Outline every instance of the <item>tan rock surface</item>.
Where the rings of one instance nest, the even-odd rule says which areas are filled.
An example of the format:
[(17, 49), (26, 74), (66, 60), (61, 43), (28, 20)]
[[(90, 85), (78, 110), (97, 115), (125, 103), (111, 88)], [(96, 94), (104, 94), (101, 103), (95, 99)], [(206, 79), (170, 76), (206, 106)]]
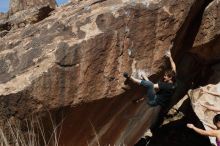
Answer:
[(10, 0), (9, 13), (11, 15), (15, 14), (15, 13), (23, 10), (27, 10), (27, 9), (43, 5), (48, 5), (52, 8), (55, 8), (56, 6), (56, 1), (54, 0)]
[[(207, 85), (205, 88), (209, 89), (208, 90), (220, 93), (220, 87), (219, 83), (220, 75), (220, 69), (218, 61), (220, 57), (220, 46), (219, 42), (220, 40), (219, 36), (220, 30), (220, 22), (219, 15), (220, 9), (220, 4), (218, 0), (214, 0), (205, 10), (200, 28), (195, 40), (193, 47), (191, 51), (192, 52), (196, 54), (204, 60), (207, 60), (203, 62), (206, 63), (211, 71), (212, 71), (212, 75), (207, 82), (212, 83), (216, 83), (213, 85)], [(211, 95), (209, 94), (202, 94), (200, 89), (189, 91), (190, 95), (191, 93), (191, 98), (192, 106), (195, 112), (199, 118), (203, 123), (205, 128), (208, 129), (210, 128), (205, 124), (207, 123), (213, 125), (212, 119), (216, 114), (215, 112), (208, 110), (199, 104), (202, 103), (206, 103), (220, 108), (220, 97)], [(210, 138), (213, 144), (214, 142), (215, 144), (215, 139)]]
[[(182, 20), (186, 14), (187, 10), (182, 4), (180, 9), (176, 2), (171, 5), (167, 3), (159, 4), (152, 4), (147, 7), (146, 3), (140, 3), (138, 2), (132, 3), (125, 1), (116, 3), (112, 0), (101, 3), (86, 2), (74, 9), (72, 5), (57, 10), (54, 15), (36, 24), (21, 30), (10, 33), (0, 40), (2, 61), (1, 81), (1, 85), (0, 93), (5, 96), (25, 91), (38, 100), (47, 103), (51, 106), (56, 107), (61, 104), (66, 105), (72, 102), (72, 104), (106, 97), (113, 97), (124, 92), (122, 89), (124, 80), (121, 74), (125, 71), (134, 72), (138, 69), (147, 71), (150, 75), (158, 73), (165, 67), (164, 56), (170, 44), (171, 39), (175, 36), (175, 32), (183, 21)], [(183, 12), (177, 15), (175, 10)], [(171, 24), (175, 27), (166, 27)], [(185, 3), (187, 8), (189, 3)], [(60, 101), (62, 97), (62, 104)]]
[[(113, 0), (99, 1), (90, 0), (82, 2), (71, 4), (61, 7), (52, 12), (51, 16), (37, 23), (20, 28), (16, 28), (0, 39), (0, 64), (1, 68), (0, 75), (0, 106), (2, 119), (7, 118), (12, 116), (17, 118), (22, 119), (31, 114), (66, 106), (75, 106), (81, 103), (87, 103), (84, 108), (83, 105), (73, 109), (73, 114), (64, 120), (64, 134), (71, 131), (73, 135), (62, 135), (61, 142), (63, 141), (69, 145), (84, 145), (87, 140), (92, 145), (97, 145), (97, 140), (94, 135), (94, 129), (97, 133), (102, 144), (134, 144), (137, 140), (152, 123), (157, 115), (159, 109), (155, 108), (151, 109), (144, 102), (139, 106), (130, 103), (129, 99), (142, 96), (140, 91), (132, 90), (132, 93), (137, 92), (138, 95), (132, 94), (127, 94), (123, 88), (125, 79), (121, 76), (124, 71), (133, 72), (143, 71), (150, 75), (153, 79), (157, 80), (163, 72), (169, 65), (165, 56), (172, 46), (172, 43), (195, 1), (186, 1), (182, 0), (178, 1), (168, 0), (153, 1), (145, 0), (136, 1), (124, 0)], [(86, 121), (84, 115), (92, 117)], [(103, 103), (101, 101), (106, 99), (108, 101)], [(91, 106), (87, 109), (87, 104)], [(80, 132), (78, 128), (83, 128)], [(78, 138), (82, 135), (82, 140)]]
[[(196, 114), (202, 122), (205, 128), (205, 129), (209, 130), (210, 129), (208, 125), (212, 125), (214, 126), (213, 122), (213, 118), (217, 113), (208, 109), (201, 105), (201, 104), (205, 104), (214, 106), (219, 108), (220, 110), (220, 96), (215, 96), (211, 94), (205, 92), (205, 93), (202, 92), (200, 88), (199, 88), (195, 90), (191, 90), (190, 89), (189, 94), (191, 101), (193, 109), (194, 110)], [(209, 91), (217, 93), (220, 93), (220, 84), (213, 85), (211, 84), (203, 88), (205, 88)], [(210, 137), (211, 142), (215, 144), (215, 138), (212, 138)]]

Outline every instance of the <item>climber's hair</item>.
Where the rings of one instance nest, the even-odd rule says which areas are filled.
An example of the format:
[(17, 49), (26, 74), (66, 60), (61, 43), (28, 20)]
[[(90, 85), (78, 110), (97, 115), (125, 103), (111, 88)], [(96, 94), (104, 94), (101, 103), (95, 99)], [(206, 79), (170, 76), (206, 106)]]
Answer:
[(172, 80), (174, 83), (176, 80), (176, 76), (175, 72), (171, 70), (167, 70), (166, 72), (165, 70), (165, 75), (173, 79)]
[(213, 123), (216, 125), (219, 121), (220, 123), (220, 114), (218, 114), (214, 116), (213, 121)]

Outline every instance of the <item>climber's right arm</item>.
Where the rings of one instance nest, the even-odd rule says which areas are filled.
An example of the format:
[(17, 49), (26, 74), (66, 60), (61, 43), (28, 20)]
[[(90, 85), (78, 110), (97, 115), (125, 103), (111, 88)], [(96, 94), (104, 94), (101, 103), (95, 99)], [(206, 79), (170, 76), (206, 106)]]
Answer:
[(139, 79), (137, 79), (132, 76), (131, 75), (130, 80), (135, 83), (140, 85), (141, 84), (141, 80)]
[(209, 136), (217, 137), (218, 133), (217, 130), (204, 130), (196, 127), (192, 124), (187, 124), (187, 127), (202, 135)]

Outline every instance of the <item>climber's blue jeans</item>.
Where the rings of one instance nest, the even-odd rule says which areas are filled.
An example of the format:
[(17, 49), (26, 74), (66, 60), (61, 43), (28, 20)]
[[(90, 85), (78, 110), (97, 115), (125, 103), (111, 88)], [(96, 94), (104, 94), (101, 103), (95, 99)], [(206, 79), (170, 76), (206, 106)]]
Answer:
[(146, 86), (147, 92), (147, 96), (149, 99), (148, 104), (152, 106), (154, 106), (158, 105), (156, 99), (157, 95), (156, 97), (156, 93), (154, 89), (154, 84), (150, 81), (142, 80), (141, 82), (141, 86), (142, 84), (145, 88)]

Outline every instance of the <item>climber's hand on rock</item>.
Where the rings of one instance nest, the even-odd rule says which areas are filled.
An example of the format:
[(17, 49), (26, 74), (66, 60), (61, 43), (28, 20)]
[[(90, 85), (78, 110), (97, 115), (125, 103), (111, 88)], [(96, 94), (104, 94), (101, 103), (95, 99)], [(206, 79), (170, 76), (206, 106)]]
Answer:
[(194, 125), (192, 124), (187, 124), (187, 127), (191, 129), (195, 128), (194, 127)]
[(130, 77), (128, 73), (126, 72), (124, 72), (123, 75), (126, 79), (129, 79)]
[(169, 51), (167, 51), (165, 55), (167, 57), (171, 57), (171, 52)]

